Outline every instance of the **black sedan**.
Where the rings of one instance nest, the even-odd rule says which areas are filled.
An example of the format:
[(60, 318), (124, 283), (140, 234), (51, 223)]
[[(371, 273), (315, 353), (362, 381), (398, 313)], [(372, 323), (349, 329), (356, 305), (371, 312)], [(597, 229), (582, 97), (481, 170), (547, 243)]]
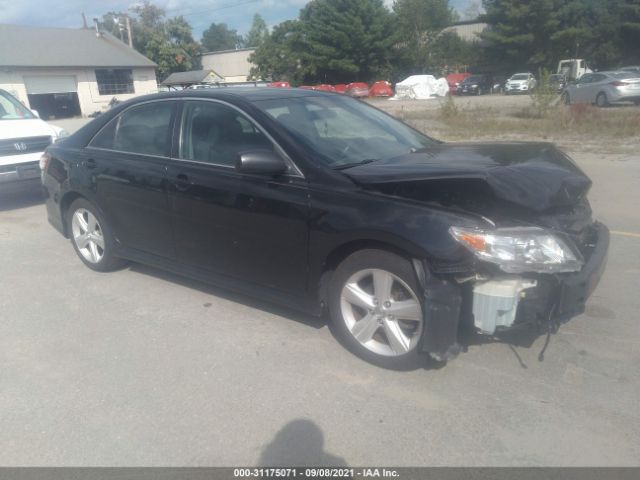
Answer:
[(479, 95), (492, 93), (494, 86), (494, 80), (488, 75), (472, 75), (472, 76), (465, 78), (458, 87), (457, 93), (460, 95)]
[(593, 220), (586, 195), (591, 183), (575, 163), (549, 143), (446, 144), (428, 137), (361, 101), (335, 94), (295, 89), (251, 89), (183, 91), (143, 97), (118, 105), (46, 152), (41, 162), (49, 222), (70, 240), (81, 261), (97, 272), (119, 268), (125, 260), (143, 263), (319, 315), (329, 312), (335, 334), (353, 352), (369, 361), (388, 368), (407, 368), (426, 354), (443, 361), (459, 353), (458, 332), (465, 324), (488, 336), (528, 324), (547, 331), (582, 311), (603, 270), (608, 246), (608, 229)]

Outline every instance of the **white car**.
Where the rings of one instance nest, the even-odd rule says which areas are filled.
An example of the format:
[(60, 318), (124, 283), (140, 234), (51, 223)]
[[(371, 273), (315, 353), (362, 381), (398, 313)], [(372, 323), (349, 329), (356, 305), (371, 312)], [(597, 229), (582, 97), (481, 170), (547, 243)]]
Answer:
[(506, 81), (504, 90), (505, 94), (520, 93), (527, 93), (531, 90), (536, 87), (536, 80), (532, 73), (517, 73), (513, 75)]
[(51, 144), (68, 135), (63, 129), (46, 123), (9, 93), (0, 88), (0, 192), (5, 184), (34, 180), (40, 181), (40, 173), (39, 161), (45, 149)]

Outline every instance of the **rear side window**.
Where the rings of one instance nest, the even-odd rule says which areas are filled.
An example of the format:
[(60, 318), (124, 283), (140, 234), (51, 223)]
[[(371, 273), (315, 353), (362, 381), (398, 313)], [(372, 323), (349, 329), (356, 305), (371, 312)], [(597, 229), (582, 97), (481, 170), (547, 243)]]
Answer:
[(90, 143), (91, 147), (101, 148), (125, 152), (157, 156), (169, 156), (170, 152), (171, 128), (176, 102), (163, 101), (145, 104), (128, 109), (115, 118), (96, 135)]

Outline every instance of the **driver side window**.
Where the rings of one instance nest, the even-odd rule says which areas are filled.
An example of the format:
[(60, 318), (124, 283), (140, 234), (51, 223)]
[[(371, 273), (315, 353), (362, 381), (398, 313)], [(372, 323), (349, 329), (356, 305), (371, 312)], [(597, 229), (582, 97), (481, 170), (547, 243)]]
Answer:
[(216, 102), (198, 101), (186, 101), (182, 119), (180, 153), (182, 159), (227, 166), (234, 166), (238, 157), (241, 152), (253, 150), (274, 150), (273, 144), (254, 124), (238, 111), (230, 107)]

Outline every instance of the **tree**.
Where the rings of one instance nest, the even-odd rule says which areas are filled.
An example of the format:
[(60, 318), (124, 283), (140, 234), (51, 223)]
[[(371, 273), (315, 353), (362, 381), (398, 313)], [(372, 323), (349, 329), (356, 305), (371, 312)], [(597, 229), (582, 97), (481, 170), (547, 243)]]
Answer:
[(266, 40), (269, 35), (269, 32), (265, 21), (260, 14), (255, 14), (253, 18), (252, 24), (251, 28), (245, 37), (243, 43), (245, 47), (259, 47)]
[(430, 60), (433, 73), (438, 73), (444, 75), (453, 70), (465, 69), (471, 65), (477, 65), (480, 61), (481, 49), (477, 42), (472, 43), (464, 40), (452, 31), (446, 31), (434, 39), (430, 47)]
[(493, 59), (508, 68), (527, 68), (534, 70), (545, 67), (554, 70), (559, 59), (574, 57), (585, 58), (598, 68), (614, 68), (624, 61), (632, 62), (640, 60), (640, 52), (637, 46), (640, 42), (640, 0), (634, 0), (533, 0), (483, 0), (486, 13), (482, 18), (491, 25), (490, 30), (480, 35), (486, 40)]
[(301, 32), (301, 23), (297, 20), (290, 20), (281, 23), (273, 28), (272, 32), (256, 49), (250, 56), (249, 60), (253, 65), (250, 75), (255, 79), (263, 79), (281, 81), (288, 81), (294, 83), (302, 81), (300, 66), (299, 53), (303, 48), (301, 44), (302, 37)]
[(158, 80), (161, 81), (171, 73), (191, 70), (199, 68), (200, 45), (193, 39), (191, 25), (181, 16), (175, 17), (165, 20), (165, 14), (164, 10), (146, 1), (131, 8), (131, 14), (126, 13), (110, 12), (102, 17), (102, 25), (104, 29), (119, 37), (120, 34), (115, 19), (130, 15), (134, 50), (135, 49), (156, 63)]
[(303, 47), (299, 54), (302, 77), (309, 81), (328, 82), (350, 82), (355, 80), (366, 81), (388, 76), (390, 70), (391, 42), (391, 16), (381, 0), (312, 0), (300, 11), (300, 21)]
[(235, 29), (231, 29), (224, 23), (213, 23), (203, 32), (202, 41), (201, 39), (202, 46), (205, 51), (214, 51), (235, 49), (242, 45), (242, 38)]
[(458, 15), (449, 4), (448, 0), (396, 0), (393, 4), (393, 10), (395, 17), (396, 67), (404, 73), (423, 73), (430, 70), (433, 62), (430, 56), (432, 43), (444, 28), (450, 25), (458, 19)]
[(553, 34), (557, 32), (561, 24), (558, 12), (562, 0), (484, 0), (484, 6), (486, 13), (482, 18), (492, 27), (487, 31), (479, 35), (487, 41), (495, 63), (499, 64), (506, 69), (529, 67), (535, 69), (551, 64), (556, 46), (552, 39)]
[(317, 82), (330, 83), (351, 82), (357, 80), (368, 81), (387, 77), (390, 71), (391, 41), (391, 16), (381, 0), (313, 0), (302, 9), (298, 20), (284, 22), (274, 28), (271, 34), (249, 59), (257, 66), (251, 71), (255, 78), (260, 78), (313, 83)]

